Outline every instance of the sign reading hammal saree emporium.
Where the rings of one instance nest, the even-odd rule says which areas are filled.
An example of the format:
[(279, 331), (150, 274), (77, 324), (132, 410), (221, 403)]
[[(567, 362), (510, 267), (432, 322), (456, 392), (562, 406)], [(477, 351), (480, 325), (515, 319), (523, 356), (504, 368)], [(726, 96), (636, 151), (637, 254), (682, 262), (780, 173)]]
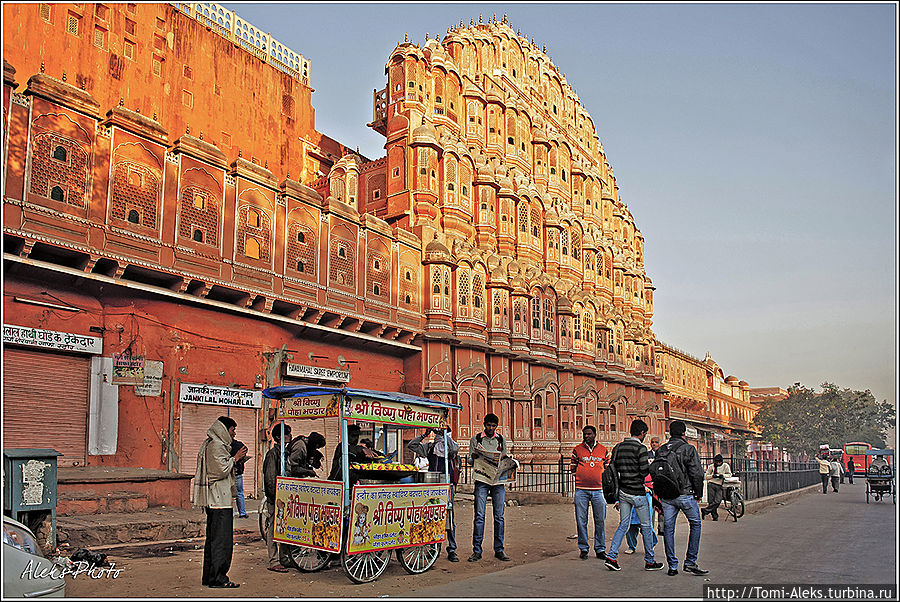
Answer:
[(447, 410), (443, 408), (433, 408), (406, 404), (401, 401), (384, 400), (353, 395), (346, 398), (342, 413), (343, 417), (352, 420), (369, 422), (388, 423), (397, 425), (440, 428), (446, 424)]
[(450, 484), (411, 484), (383, 485), (360, 485), (353, 488), (348, 554), (351, 554), (441, 542), (446, 538), (447, 514)]
[(274, 536), (274, 541), (308, 547), (328, 552), (339, 553), (341, 543), (343, 486), (341, 482), (306, 479), (278, 476), (276, 480), (276, 490)]
[(304, 418), (338, 417), (340, 405), (340, 394), (325, 394), (323, 395), (304, 396), (281, 398), (278, 402), (278, 411), (277, 420)]

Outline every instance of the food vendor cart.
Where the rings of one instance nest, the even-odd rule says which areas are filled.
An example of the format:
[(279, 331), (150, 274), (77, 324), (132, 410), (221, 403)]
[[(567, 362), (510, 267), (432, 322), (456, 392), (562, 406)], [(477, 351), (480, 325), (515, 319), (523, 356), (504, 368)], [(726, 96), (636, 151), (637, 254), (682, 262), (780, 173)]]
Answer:
[[(417, 428), (442, 428), (448, 424), (449, 411), (460, 406), (405, 394), (361, 389), (309, 386), (283, 386), (264, 389), (263, 396), (277, 400), (277, 420), (340, 417), (342, 481), (281, 476), (277, 478), (274, 541), (291, 546), (289, 554), (300, 571), (313, 572), (326, 566), (332, 558), (339, 556), (344, 571), (353, 582), (362, 583), (375, 581), (387, 567), (393, 550), (404, 569), (413, 574), (426, 572), (440, 555), (440, 546), (446, 537), (447, 521), (452, 519), (448, 468), (442, 473), (421, 473), (415, 466), (389, 462), (349, 463), (347, 428), (349, 421), (381, 424), (384, 457), (400, 457), (399, 450), (388, 450), (390, 429)], [(281, 475), (285, 475), (284, 450), (286, 443), (282, 436)], [(409, 475), (426, 482), (401, 483)], [(398, 435), (397, 446), (403, 443)]]

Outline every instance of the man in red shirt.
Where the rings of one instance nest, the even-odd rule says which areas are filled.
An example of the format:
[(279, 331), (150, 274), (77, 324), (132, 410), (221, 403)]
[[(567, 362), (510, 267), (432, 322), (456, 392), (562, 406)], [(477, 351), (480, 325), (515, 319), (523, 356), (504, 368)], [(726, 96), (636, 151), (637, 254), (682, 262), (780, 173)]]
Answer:
[(596, 428), (587, 424), (583, 429), (583, 442), (574, 448), (571, 458), (571, 469), (575, 474), (575, 486), (574, 501), (580, 559), (587, 559), (589, 550), (588, 533), (588, 506), (592, 506), (594, 522), (594, 548), (597, 558), (605, 560), (605, 532), (606, 504), (602, 489), (602, 476), (608, 457), (608, 451), (604, 445), (596, 443)]

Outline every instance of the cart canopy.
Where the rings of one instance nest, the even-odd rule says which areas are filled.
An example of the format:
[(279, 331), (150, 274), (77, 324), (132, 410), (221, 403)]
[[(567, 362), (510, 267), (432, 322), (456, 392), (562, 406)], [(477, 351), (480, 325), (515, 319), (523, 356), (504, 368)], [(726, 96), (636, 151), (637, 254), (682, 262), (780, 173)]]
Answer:
[(291, 397), (301, 397), (332, 394), (342, 394), (351, 399), (356, 398), (366, 398), (400, 402), (408, 404), (435, 408), (462, 409), (460, 405), (438, 401), (427, 398), (396, 392), (348, 388), (296, 385), (266, 388), (263, 392), (263, 396), (274, 399), (279, 399)]

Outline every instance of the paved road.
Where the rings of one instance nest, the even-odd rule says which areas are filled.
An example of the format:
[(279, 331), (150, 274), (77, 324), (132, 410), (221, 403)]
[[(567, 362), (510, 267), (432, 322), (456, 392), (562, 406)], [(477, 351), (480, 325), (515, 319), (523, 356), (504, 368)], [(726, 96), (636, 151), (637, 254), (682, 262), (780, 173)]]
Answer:
[[(577, 551), (545, 560), (443, 585), (414, 590), (405, 595), (421, 598), (450, 597), (506, 598), (511, 597), (702, 597), (704, 584), (752, 583), (757, 584), (853, 584), (896, 583), (896, 506), (890, 501), (865, 504), (865, 480), (858, 480), (854, 485), (844, 484), (838, 494), (807, 493), (792, 501), (746, 516), (736, 523), (704, 520), (699, 565), (711, 571), (705, 578), (682, 573), (669, 577), (665, 571), (647, 572), (643, 570), (642, 542), (634, 555), (619, 554), (620, 572), (611, 572), (595, 557), (580, 561)], [(680, 517), (676, 530), (677, 552), (682, 563), (687, 542), (688, 524)], [(656, 549), (657, 560), (666, 562), (661, 539)]]

